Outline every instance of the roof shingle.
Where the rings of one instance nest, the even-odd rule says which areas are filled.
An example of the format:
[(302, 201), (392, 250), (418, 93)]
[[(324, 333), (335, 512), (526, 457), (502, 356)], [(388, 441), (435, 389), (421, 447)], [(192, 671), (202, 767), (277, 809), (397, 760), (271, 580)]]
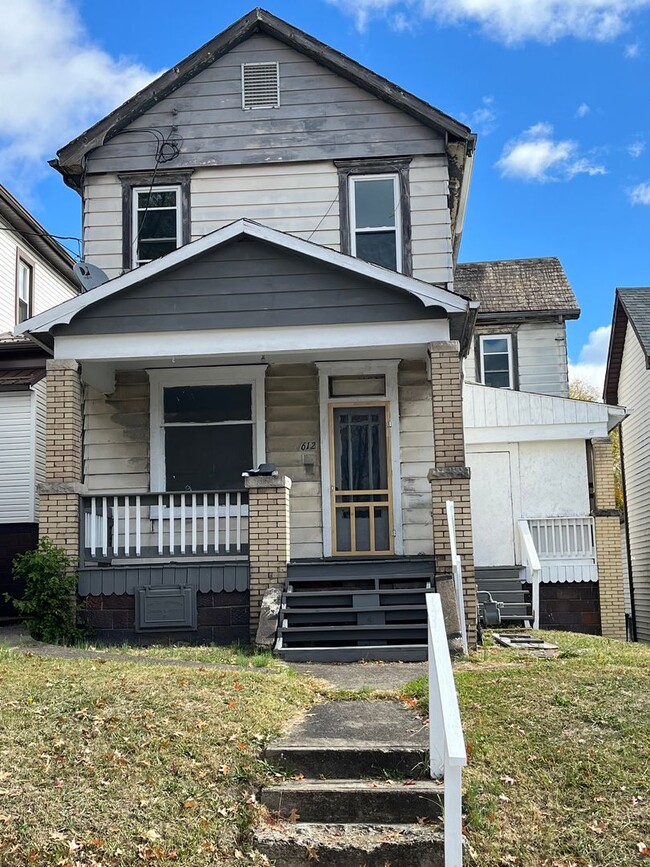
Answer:
[(578, 318), (580, 309), (560, 261), (555, 257), (503, 260), (459, 264), (456, 269), (454, 287), (458, 293), (480, 302), (479, 314), (510, 313), (560, 313), (570, 318)]
[(617, 288), (617, 295), (622, 303), (628, 318), (632, 325), (647, 357), (650, 357), (650, 287), (636, 287), (634, 288)]

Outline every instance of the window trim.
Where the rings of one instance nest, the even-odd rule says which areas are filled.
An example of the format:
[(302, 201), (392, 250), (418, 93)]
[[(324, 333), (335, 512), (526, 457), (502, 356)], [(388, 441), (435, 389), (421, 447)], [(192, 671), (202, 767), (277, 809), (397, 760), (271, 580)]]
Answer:
[(124, 272), (136, 268), (134, 255), (135, 237), (135, 190), (177, 188), (179, 199), (177, 203), (177, 226), (179, 242), (177, 249), (189, 243), (191, 238), (190, 186), (193, 170), (174, 172), (160, 172), (153, 176), (153, 172), (143, 172), (123, 174), (118, 175), (122, 188), (122, 264)]
[(412, 276), (412, 240), (409, 168), (412, 161), (411, 157), (397, 157), (388, 159), (369, 159), (335, 160), (339, 178), (340, 247), (343, 254), (354, 255), (351, 228), (352, 203), (350, 199), (350, 185), (352, 177), (369, 176), (396, 175), (398, 179), (397, 187), (400, 213), (399, 230), (401, 241), (400, 255), (401, 265), (399, 272), (407, 276)]
[[(518, 386), (516, 377), (515, 354), (515, 344), (513, 332), (491, 332), (477, 335), (478, 348), (477, 359), (481, 384), (487, 385), (487, 387), (502, 388), (512, 390), (517, 390)], [(483, 346), (485, 340), (496, 339), (503, 339), (506, 338), (508, 349), (508, 362), (509, 386), (490, 386), (485, 382), (484, 359), (484, 351)]]
[(31, 318), (34, 314), (34, 295), (35, 273), (35, 260), (18, 247), (16, 251), (15, 292), (15, 321), (17, 326), (22, 321), (19, 319), (20, 307), (20, 297), (19, 293), (20, 287), (20, 269), (21, 263), (29, 268), (30, 275), (29, 286), (28, 311), (27, 319)]
[(155, 369), (147, 370), (150, 386), (150, 491), (156, 493), (165, 491), (166, 485), (164, 403), (163, 399), (165, 387), (213, 385), (252, 385), (253, 463), (255, 467), (266, 461), (265, 430), (265, 377), (267, 364), (230, 367)]

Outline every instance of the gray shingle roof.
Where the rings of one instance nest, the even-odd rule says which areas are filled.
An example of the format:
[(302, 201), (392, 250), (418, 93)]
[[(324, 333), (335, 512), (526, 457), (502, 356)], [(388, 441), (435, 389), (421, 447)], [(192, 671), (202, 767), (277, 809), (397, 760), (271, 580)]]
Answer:
[(617, 294), (622, 303), (628, 318), (634, 329), (647, 357), (650, 357), (650, 287), (637, 287), (635, 288), (617, 288)]
[(578, 318), (580, 311), (575, 296), (560, 262), (556, 257), (504, 260), (458, 264), (456, 270), (454, 287), (457, 292), (480, 302), (479, 315), (493, 313), (561, 313), (570, 318)]

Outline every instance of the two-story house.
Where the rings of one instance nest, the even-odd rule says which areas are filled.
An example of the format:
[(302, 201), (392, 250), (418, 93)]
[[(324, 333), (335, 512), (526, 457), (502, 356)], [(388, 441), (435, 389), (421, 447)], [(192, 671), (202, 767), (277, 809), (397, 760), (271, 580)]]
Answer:
[[(99, 635), (112, 641), (174, 633), (189, 640), (244, 640), (256, 626), (262, 594), (272, 585), (284, 585), (279, 648), (288, 656), (414, 658), (426, 652), (424, 593), (453, 568), (452, 536), (462, 561), (462, 601), (471, 644), (475, 639), (476, 609), (469, 471), (463, 422), (462, 360), (474, 352), (474, 327), (479, 303), (456, 289), (455, 273), (476, 140), (469, 128), (271, 14), (257, 8), (61, 150), (53, 164), (83, 199), (84, 258), (106, 271), (107, 282), (20, 327), (54, 352), (48, 375), (52, 427), (67, 419), (61, 436), (50, 442), (48, 473), (42, 496), (45, 532), (81, 559), (80, 590)], [(455, 501), (456, 534), (449, 527), (447, 501)], [(263, 464), (262, 474), (241, 476)]]
[(37, 484), (45, 479), (45, 416), (46, 392), (44, 380), (47, 352), (25, 337), (13, 337), (10, 333), (16, 325), (78, 294), (72, 279), (72, 258), (4, 187), (0, 185), (0, 619), (16, 615), (13, 607), (4, 601), (4, 592), (15, 592), (11, 573), (14, 556), (36, 546), (38, 535), (39, 503)]

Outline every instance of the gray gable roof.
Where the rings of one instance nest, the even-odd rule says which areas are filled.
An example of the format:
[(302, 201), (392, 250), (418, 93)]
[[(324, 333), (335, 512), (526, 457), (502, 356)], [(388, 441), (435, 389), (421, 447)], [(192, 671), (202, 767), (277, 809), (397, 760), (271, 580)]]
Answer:
[(616, 294), (608, 355), (604, 394), (607, 402), (616, 403), (618, 399), (618, 385), (628, 321), (640, 343), (646, 357), (646, 367), (650, 369), (650, 287), (617, 288)]
[(580, 309), (560, 261), (555, 257), (503, 260), (459, 264), (456, 268), (454, 287), (457, 292), (479, 302), (479, 318), (492, 314), (555, 314), (570, 318), (578, 318)]

